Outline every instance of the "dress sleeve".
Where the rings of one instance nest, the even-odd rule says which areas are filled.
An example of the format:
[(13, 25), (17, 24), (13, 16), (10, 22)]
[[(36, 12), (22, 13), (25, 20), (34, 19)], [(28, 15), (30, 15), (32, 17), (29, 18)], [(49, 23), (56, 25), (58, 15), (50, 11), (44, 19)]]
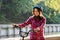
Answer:
[(46, 18), (43, 18), (40, 26), (39, 25), (40, 29), (43, 29), (45, 27), (46, 23)]
[(25, 27), (27, 25), (31, 24), (31, 17), (30, 17), (23, 23), (19, 24), (19, 27)]

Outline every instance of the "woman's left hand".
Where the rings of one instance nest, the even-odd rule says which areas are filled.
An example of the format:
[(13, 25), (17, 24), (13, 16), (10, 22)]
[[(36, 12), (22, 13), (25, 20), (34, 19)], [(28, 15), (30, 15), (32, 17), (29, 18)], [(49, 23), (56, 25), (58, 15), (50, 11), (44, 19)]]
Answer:
[(38, 32), (40, 30), (39, 26), (38, 28), (36, 28), (35, 27), (34, 32)]
[(35, 29), (40, 30), (40, 28), (38, 27)]

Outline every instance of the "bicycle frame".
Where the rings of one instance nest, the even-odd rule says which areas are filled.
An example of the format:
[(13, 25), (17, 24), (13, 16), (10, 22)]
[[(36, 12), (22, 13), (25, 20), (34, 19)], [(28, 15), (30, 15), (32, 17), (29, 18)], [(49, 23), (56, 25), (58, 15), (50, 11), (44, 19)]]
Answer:
[[(26, 32), (21, 31), (21, 27), (19, 33), (19, 34), (22, 38), (22, 40), (24, 40), (24, 38), (28, 36), (29, 32), (33, 30), (28, 30), (30, 31)], [(22, 34), (23, 32), (24, 34), (25, 35)]]

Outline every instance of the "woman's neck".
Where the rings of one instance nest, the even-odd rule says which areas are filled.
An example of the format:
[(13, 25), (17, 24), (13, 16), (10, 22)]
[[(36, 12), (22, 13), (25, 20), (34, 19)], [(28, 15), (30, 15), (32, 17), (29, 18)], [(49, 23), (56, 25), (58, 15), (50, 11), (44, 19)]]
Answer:
[(41, 20), (43, 18), (39, 16), (34, 16), (34, 19), (37, 20)]

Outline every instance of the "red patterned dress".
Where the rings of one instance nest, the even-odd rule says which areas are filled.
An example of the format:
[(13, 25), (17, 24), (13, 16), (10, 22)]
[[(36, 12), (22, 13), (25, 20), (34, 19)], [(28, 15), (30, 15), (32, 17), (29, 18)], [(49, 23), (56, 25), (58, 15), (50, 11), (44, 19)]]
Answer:
[(32, 16), (28, 18), (28, 20), (21, 24), (19, 24), (20, 27), (24, 27), (29, 24), (31, 25), (31, 27), (33, 30), (37, 28), (37, 27), (41, 29), (37, 32), (31, 32), (30, 35), (30, 40), (45, 40), (44, 37), (44, 29), (46, 22), (46, 18), (44, 17), (36, 17)]

